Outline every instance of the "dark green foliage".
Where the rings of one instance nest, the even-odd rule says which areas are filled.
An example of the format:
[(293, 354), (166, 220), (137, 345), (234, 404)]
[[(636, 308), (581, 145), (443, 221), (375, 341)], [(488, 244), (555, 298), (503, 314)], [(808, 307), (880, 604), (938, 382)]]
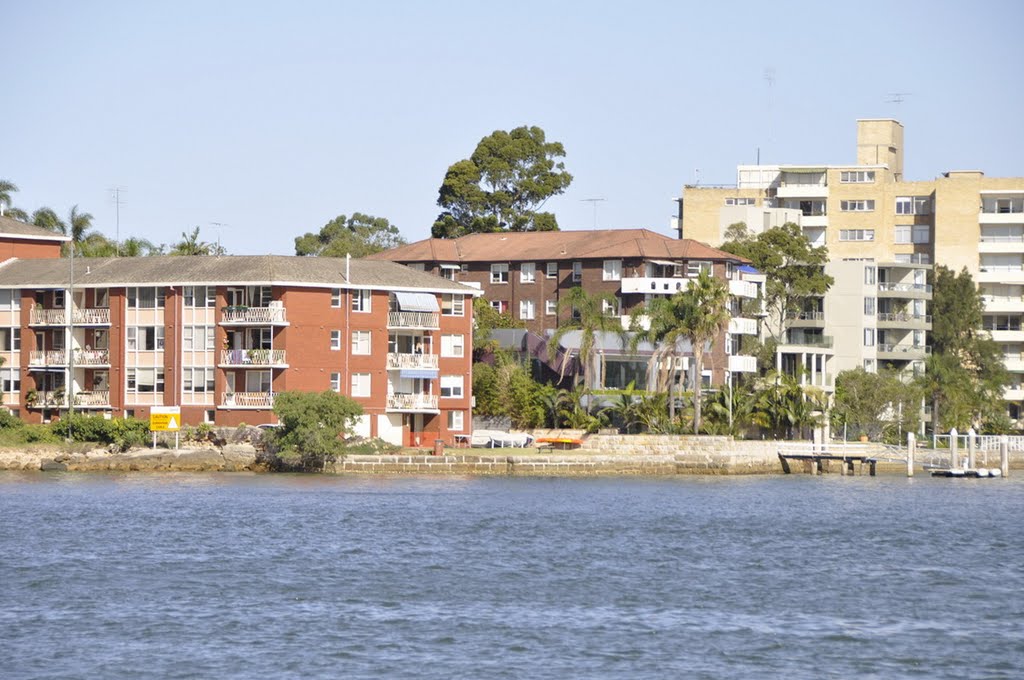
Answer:
[(542, 128), (521, 126), (509, 132), (498, 130), (480, 141), (470, 159), (461, 160), (450, 166), (439, 191), (438, 205), (444, 209), (433, 225), (432, 236), (436, 238), (456, 238), (465, 234), (504, 231), (546, 231), (559, 229), (554, 214), (538, 211), (550, 197), (563, 193), (572, 181), (572, 175), (565, 171), (563, 162), (554, 160), (565, 156), (564, 148), (559, 142), (547, 142)]
[(515, 428), (532, 428), (542, 426), (548, 418), (549, 412), (545, 405), (544, 393), (547, 388), (532, 379), (528, 367), (520, 363), (508, 352), (499, 351), (494, 354), (494, 364), (476, 363), (473, 368), (473, 393), (476, 399), (475, 414), (510, 417)]
[(386, 219), (356, 212), (350, 217), (341, 214), (324, 225), (318, 233), (308, 232), (302, 236), (295, 238), (295, 254), (301, 256), (343, 257), (347, 254), (357, 258), (398, 247), (406, 243), (397, 228)]
[(834, 402), (832, 410), (832, 425), (835, 435), (842, 435), (844, 426), (849, 436), (867, 435), (872, 440), (884, 439), (887, 443), (899, 444), (905, 432), (915, 431), (918, 426), (922, 392), (917, 384), (905, 383), (899, 373), (892, 371), (870, 373), (861, 368), (841, 372), (836, 378)]
[(22, 426), (22, 421), (5, 408), (0, 408), (0, 429), (18, 428)]
[(85, 442), (93, 442), (111, 447), (120, 451), (126, 451), (132, 448), (145, 446), (150, 435), (148, 421), (134, 418), (106, 419), (100, 416), (77, 415), (67, 416), (51, 424), (50, 428), (54, 435), (63, 439), (70, 438), (74, 441)]
[(273, 409), (282, 427), (266, 432), (266, 438), (281, 466), (296, 468), (305, 471), (323, 471), (327, 463), (335, 461), (344, 451), (344, 444), (341, 438), (348, 433), (356, 418), (363, 413), (362, 407), (352, 399), (329, 390), (319, 393), (292, 391), (279, 393), (275, 397)]
[(226, 250), (219, 244), (205, 242), (199, 240), (200, 227), (196, 226), (190, 233), (182, 232), (182, 240), (172, 246), (168, 254), (176, 256), (201, 256), (222, 255), (226, 254)]
[(509, 312), (499, 312), (489, 305), (488, 300), (482, 297), (473, 299), (473, 315), (474, 321), (473, 348), (476, 353), (496, 351), (497, 343), (491, 339), (490, 334), (491, 330), (496, 329), (525, 328), (525, 323), (516, 320)]

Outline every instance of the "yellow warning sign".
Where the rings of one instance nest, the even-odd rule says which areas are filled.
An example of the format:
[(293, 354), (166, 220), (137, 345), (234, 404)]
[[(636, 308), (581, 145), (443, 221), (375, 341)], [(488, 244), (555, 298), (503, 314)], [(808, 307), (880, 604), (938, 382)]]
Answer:
[(154, 407), (150, 414), (149, 429), (154, 432), (159, 431), (179, 431), (181, 426), (180, 407)]

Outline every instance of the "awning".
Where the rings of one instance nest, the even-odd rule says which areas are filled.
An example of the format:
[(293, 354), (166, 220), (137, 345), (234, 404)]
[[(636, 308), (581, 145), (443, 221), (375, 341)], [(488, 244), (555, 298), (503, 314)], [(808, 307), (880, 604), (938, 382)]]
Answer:
[(457, 264), (447, 264), (443, 263), (439, 265), (441, 269), (450, 270), (461, 270), (461, 266)]
[(426, 293), (396, 292), (395, 296), (402, 311), (425, 312), (439, 312), (440, 310), (436, 297), (432, 294)]
[(412, 379), (416, 378), (423, 379), (436, 379), (439, 373), (438, 370), (432, 369), (402, 369), (400, 372), (400, 378), (408, 378)]
[(654, 259), (645, 260), (651, 263), (663, 266), (681, 266), (681, 262), (675, 262), (666, 260)]

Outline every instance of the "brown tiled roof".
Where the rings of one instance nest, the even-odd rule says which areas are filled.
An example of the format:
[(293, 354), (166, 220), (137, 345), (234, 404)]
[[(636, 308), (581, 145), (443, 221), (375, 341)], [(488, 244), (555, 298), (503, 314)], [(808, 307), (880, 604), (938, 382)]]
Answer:
[(637, 258), (683, 260), (695, 259), (708, 260), (729, 260), (742, 263), (748, 260), (690, 239), (674, 239), (643, 228), (611, 230), (538, 232), (513, 232), (473, 234), (454, 239), (426, 239), (370, 256), (370, 258), (404, 262), (441, 262), (462, 263), (477, 262), (577, 260), (591, 258)]
[(0, 217), (0, 237), (10, 236), (19, 237), (30, 239), (43, 239), (50, 240), (69, 241), (70, 238), (62, 234), (55, 232), (30, 224), (25, 223), (5, 215)]
[[(465, 292), (472, 290), (465, 286), (434, 275), (414, 270), (394, 262), (353, 259), (350, 264), (350, 280), (346, 279), (346, 258), (267, 256), (165, 256), (106, 258), (74, 258), (74, 282), (76, 286), (92, 286), (109, 287), (141, 285), (267, 284), (274, 285), (290, 284), (315, 287), (346, 287)], [(70, 267), (66, 259), (14, 259), (0, 265), (0, 287), (65, 287), (69, 285)]]

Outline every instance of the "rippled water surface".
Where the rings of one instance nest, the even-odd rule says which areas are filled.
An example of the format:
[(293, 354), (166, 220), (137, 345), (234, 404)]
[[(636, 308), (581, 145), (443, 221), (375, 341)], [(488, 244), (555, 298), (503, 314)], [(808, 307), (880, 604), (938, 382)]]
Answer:
[(1024, 473), (1006, 481), (845, 477), (668, 478), (664, 479), (371, 478), (231, 475), (117, 475), (0, 473), (0, 678), (454, 678), (663, 678), (667, 677), (792, 678), (1020, 678), (1024, 669)]

